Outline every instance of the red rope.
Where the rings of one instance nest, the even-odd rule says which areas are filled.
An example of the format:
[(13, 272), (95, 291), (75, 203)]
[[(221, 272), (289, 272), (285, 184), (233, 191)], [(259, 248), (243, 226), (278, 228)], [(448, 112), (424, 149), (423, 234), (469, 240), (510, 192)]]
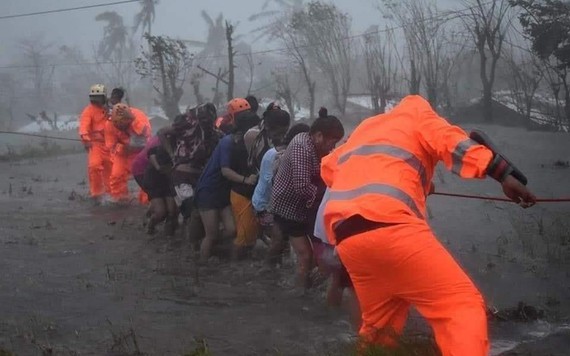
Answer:
[[(513, 201), (507, 198), (497, 197), (490, 197), (474, 195), (462, 194), (457, 194), (441, 192), (435, 192), (431, 195), (438, 195), (442, 196), (455, 197), (471, 199), (475, 199), (492, 201), (513, 202)], [(570, 197), (566, 198), (540, 198), (535, 201), (538, 203), (547, 203), (566, 202), (570, 202)]]

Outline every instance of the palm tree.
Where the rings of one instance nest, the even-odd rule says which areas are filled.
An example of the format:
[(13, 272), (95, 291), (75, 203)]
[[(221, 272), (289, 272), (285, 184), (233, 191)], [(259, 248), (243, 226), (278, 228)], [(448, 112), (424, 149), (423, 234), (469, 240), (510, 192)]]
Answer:
[(152, 30), (152, 25), (155, 19), (156, 13), (156, 6), (159, 2), (159, 0), (139, 0), (141, 7), (140, 11), (135, 15), (134, 20), (133, 33), (136, 33), (141, 28), (144, 35), (145, 32), (152, 36), (151, 28)]
[(199, 57), (211, 56), (216, 57), (223, 56), (226, 51), (226, 29), (223, 15), (221, 12), (215, 20), (204, 10), (200, 14), (208, 26), (208, 33), (206, 41), (202, 41), (190, 40), (185, 42), (191, 45), (203, 48), (200, 53)]
[(128, 31), (124, 24), (123, 19), (120, 15), (113, 11), (107, 11), (100, 14), (95, 17), (96, 21), (104, 21), (108, 23), (104, 28), (104, 36), (100, 43), (98, 51), (101, 56), (105, 59), (109, 59), (113, 53), (114, 53), (118, 50), (122, 50), (126, 47), (127, 41)]
[[(251, 15), (249, 18), (250, 21), (256, 21), (261, 18), (266, 17), (271, 17), (279, 14), (284, 11), (297, 11), (302, 9), (304, 4), (304, 0), (266, 0), (262, 7), (262, 11), (258, 13)], [(278, 5), (278, 9), (271, 10), (267, 10), (270, 3), (274, 3)]]
[[(254, 41), (256, 41), (267, 36), (271, 36), (271, 30), (278, 20), (275, 19), (276, 16), (283, 13), (295, 12), (302, 11), (305, 4), (305, 0), (265, 0), (261, 12), (254, 14), (249, 17), (249, 21), (260, 21), (264, 22), (258, 27), (251, 32), (259, 34)], [(279, 7), (272, 10), (268, 10), (269, 5), (273, 3)], [(265, 21), (262, 19), (268, 19)]]

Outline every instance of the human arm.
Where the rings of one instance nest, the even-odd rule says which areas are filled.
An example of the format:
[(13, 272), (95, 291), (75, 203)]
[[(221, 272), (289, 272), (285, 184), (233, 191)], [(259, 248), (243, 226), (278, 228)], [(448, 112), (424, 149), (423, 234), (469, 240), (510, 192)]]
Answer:
[(168, 127), (161, 128), (157, 133), (157, 135), (161, 144), (161, 145), (168, 154), (170, 158), (174, 161), (174, 151), (170, 141), (169, 137), (176, 137), (176, 130), (171, 126), (166, 126)]
[(496, 180), (501, 184), (505, 195), (525, 208), (535, 204), (537, 198), (525, 186), (511, 175), (513, 168), (498, 152), (494, 152), (485, 146), (474, 141), (460, 128), (450, 124), (445, 120), (437, 115), (425, 100), (421, 99), (417, 102), (419, 128), (418, 132), (423, 143), (436, 154), (439, 159), (443, 160), (447, 168), (464, 178), (483, 178), (488, 176)]
[(89, 107), (88, 107), (83, 110), (80, 116), (79, 123), (79, 135), (82, 142), (85, 148), (88, 149), (92, 146), (90, 134), (92, 122), (92, 116), (91, 111)]
[(276, 153), (276, 149), (271, 149), (266, 152), (262, 159), (260, 166), (259, 179), (256, 186), (252, 200), (254, 207), (257, 211), (262, 211), (267, 209), (270, 197), (272, 184), (271, 184), (273, 176), (273, 166), (275, 159)]

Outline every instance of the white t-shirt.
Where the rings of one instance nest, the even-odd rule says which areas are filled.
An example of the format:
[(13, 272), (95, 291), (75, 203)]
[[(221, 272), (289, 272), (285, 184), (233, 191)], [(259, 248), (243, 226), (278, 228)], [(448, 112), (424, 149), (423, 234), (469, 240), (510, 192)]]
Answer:
[(323, 242), (327, 244), (330, 244), (327, 238), (326, 233), (324, 218), (324, 210), (330, 194), (328, 187), (324, 194), (324, 195), (317, 212), (314, 230), (314, 236), (318, 238)]

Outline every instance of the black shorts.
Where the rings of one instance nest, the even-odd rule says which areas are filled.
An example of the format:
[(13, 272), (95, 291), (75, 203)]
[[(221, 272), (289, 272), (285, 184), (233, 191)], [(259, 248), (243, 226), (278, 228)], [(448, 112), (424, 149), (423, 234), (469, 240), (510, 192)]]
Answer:
[(171, 182), (170, 176), (165, 174), (161, 173), (153, 168), (148, 167), (145, 172), (144, 177), (142, 183), (142, 187), (149, 197), (149, 199), (157, 199), (171, 197), (175, 197), (176, 194)]
[(207, 189), (202, 189), (195, 193), (195, 207), (200, 210), (221, 210), (225, 208), (230, 205), (230, 189), (215, 189), (205, 188)]
[(274, 221), (278, 226), (286, 237), (297, 237), (309, 235), (312, 235), (312, 231), (310, 231), (310, 224), (303, 222), (299, 222), (287, 219), (277, 214), (274, 214)]

